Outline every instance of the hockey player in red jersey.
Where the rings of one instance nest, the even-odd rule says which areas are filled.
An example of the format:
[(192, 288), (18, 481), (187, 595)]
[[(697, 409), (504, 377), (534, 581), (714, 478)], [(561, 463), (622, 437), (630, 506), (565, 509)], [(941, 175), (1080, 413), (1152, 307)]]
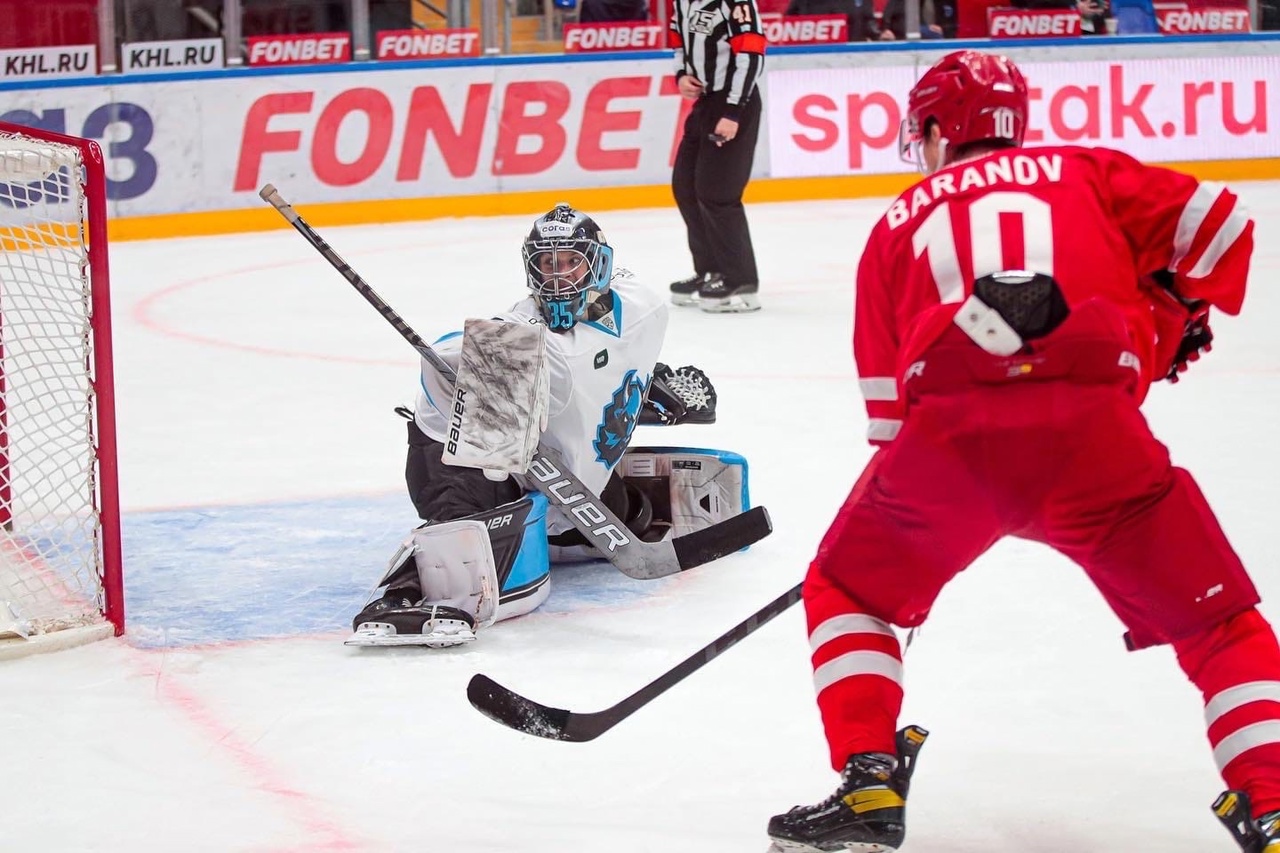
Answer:
[(853, 347), (876, 451), (819, 546), (803, 587), (818, 703), (840, 787), (830, 799), (773, 817), (768, 826), (775, 849), (788, 851), (897, 850), (905, 833), (906, 786), (925, 732), (912, 726), (894, 736), (902, 700), (902, 648), (892, 628), (922, 625), (942, 587), (1003, 536), (1045, 542), (1080, 565), (1126, 627), (1130, 649), (1170, 643), (1185, 674), (1203, 692), (1208, 737), (1228, 790), (1214, 807), (1245, 851), (1280, 853), (1280, 653), (1273, 630), (1255, 608), (1260, 597), (1190, 473), (1174, 466), (1138, 410), (1150, 382), (1175, 377), (1210, 346), (1209, 307), (1234, 315), (1242, 308), (1254, 228), (1232, 191), (1101, 148), (1022, 147), (1028, 113), (1028, 87), (1018, 67), (1003, 57), (963, 50), (942, 58), (911, 90), (902, 142), (927, 175), (893, 202), (871, 233), (858, 269)]

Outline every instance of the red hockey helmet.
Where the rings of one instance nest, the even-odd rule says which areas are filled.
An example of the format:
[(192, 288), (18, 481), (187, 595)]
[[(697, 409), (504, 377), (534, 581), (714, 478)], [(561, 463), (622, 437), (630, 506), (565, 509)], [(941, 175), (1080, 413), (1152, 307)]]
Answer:
[(1013, 62), (1002, 56), (964, 49), (946, 55), (924, 74), (909, 93), (907, 117), (903, 122), (900, 143), (903, 159), (925, 169), (919, 150), (925, 131), (932, 121), (940, 125), (942, 142), (950, 148), (983, 141), (1003, 142), (1016, 146), (1021, 145), (1025, 134), (1029, 109), (1028, 87), (1022, 73)]

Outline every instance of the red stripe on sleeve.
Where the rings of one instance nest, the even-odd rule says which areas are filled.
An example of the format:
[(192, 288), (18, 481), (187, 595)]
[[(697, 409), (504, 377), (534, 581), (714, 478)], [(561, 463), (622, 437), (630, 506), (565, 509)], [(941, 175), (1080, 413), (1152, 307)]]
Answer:
[(734, 52), (745, 53), (764, 54), (767, 42), (763, 35), (756, 33), (743, 33), (730, 38), (729, 43)]

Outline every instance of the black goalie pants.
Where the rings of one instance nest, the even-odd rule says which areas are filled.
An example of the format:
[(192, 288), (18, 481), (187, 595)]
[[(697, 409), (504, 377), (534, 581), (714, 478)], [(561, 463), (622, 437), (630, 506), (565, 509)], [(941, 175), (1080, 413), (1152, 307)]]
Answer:
[(425, 521), (442, 522), (455, 520), (488, 510), (520, 498), (523, 491), (513, 478), (493, 483), (479, 469), (448, 465), (441, 460), (445, 445), (426, 436), (411, 420), (407, 425), (408, 447), (405, 476), (409, 495), (420, 518)]
[[(408, 492), (420, 518), (426, 521), (441, 523), (467, 517), (519, 499), (524, 492), (513, 477), (500, 482), (491, 481), (478, 469), (444, 464), (442, 459), (444, 445), (424, 434), (411, 420), (407, 425), (408, 445), (405, 475)], [(615, 472), (606, 485), (601, 498), (607, 508), (625, 520), (629, 520), (629, 500), (622, 480)], [(552, 538), (551, 544), (565, 546), (585, 544), (587, 540), (577, 530), (570, 530)]]

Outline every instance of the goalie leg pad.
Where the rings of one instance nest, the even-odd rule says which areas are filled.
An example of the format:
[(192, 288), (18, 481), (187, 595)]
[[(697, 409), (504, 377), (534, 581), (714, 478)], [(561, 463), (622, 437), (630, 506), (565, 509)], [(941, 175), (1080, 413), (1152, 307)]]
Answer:
[(420, 525), (399, 547), (377, 587), (385, 592), (370, 602), (355, 619), (349, 645), (454, 645), (474, 639), (474, 631), (501, 620), (528, 613), (543, 603), (550, 593), (546, 523), (547, 498), (537, 492), (512, 502), (452, 522)]
[(493, 553), (488, 531), (484, 523), (478, 520), (464, 519), (440, 524), (425, 525), (414, 531), (414, 561), (417, 569), (423, 603), (451, 607), (470, 615), (478, 628), (483, 628), (493, 623), (496, 613), (499, 586)]
[[(546, 600), (550, 591), (550, 582), (546, 526), (547, 498), (539, 493), (531, 493), (516, 501), (443, 525), (432, 525), (415, 531), (417, 563), (424, 602), (454, 606), (471, 613), (479, 628), (530, 612)], [(478, 536), (475, 542), (475, 558), (466, 571), (459, 571), (457, 561), (472, 553), (469, 546), (465, 554), (453, 552), (453, 533), (447, 528), (467, 523), (483, 533), (483, 550)], [(428, 548), (423, 534), (434, 529), (444, 529), (450, 538)], [(484, 576), (468, 583), (467, 578), (477, 570), (483, 570)], [(469, 593), (476, 609), (470, 609), (465, 602)], [(424, 562), (429, 563), (429, 570), (424, 570)]]
[(634, 485), (648, 496), (653, 506), (654, 527), (666, 523), (673, 535), (680, 536), (700, 530), (750, 509), (748, 466), (744, 456), (727, 451), (696, 448), (655, 447), (629, 449), (619, 463), (618, 470), (630, 485)]
[(550, 592), (549, 555), (546, 520), (548, 500), (544, 494), (533, 492), (514, 502), (472, 517), (485, 522), (491, 539), (499, 585), (498, 607), (493, 621), (500, 621), (531, 612), (546, 600)]

